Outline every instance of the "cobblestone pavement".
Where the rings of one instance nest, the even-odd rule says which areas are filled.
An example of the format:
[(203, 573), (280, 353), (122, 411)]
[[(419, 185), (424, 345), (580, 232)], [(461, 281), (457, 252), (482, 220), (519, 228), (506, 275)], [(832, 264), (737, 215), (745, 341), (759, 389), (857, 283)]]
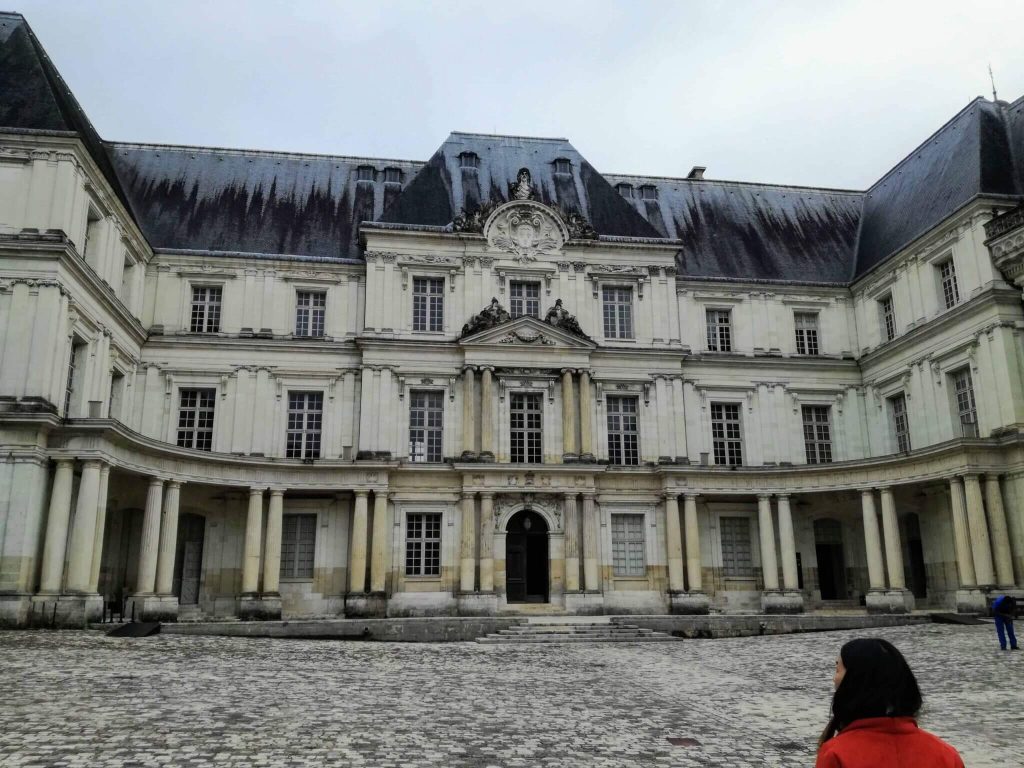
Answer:
[[(865, 633), (848, 632), (668, 643), (528, 646), (482, 646), (474, 644), (392, 644), (171, 636), (117, 640), (94, 632), (0, 632), (0, 766), (110, 766), (133, 765), (232, 766), (812, 766), (814, 743), (826, 717), (835, 655), (842, 642)], [(1024, 765), (1022, 698), (1024, 655), (999, 652), (992, 627), (925, 626), (872, 630), (905, 651), (926, 695), (921, 724), (955, 744), (971, 768)], [(695, 740), (697, 744), (674, 746), (669, 737)]]

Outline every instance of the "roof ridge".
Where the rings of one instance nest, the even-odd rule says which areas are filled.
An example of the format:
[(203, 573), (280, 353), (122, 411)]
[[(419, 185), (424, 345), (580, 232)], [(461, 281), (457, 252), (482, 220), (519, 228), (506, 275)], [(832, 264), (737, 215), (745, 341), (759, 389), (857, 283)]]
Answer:
[(451, 131), (449, 136), (469, 136), (479, 138), (503, 138), (533, 141), (557, 141), (571, 143), (567, 137), (553, 137), (531, 136), (510, 134), (488, 133), (457, 131)]
[(965, 114), (968, 110), (979, 102), (992, 103), (982, 96), (976, 96), (954, 115), (945, 122), (945, 123), (917, 145), (886, 172), (873, 184), (865, 190), (865, 194), (869, 193), (885, 181), (916, 153), (924, 147), (949, 126)]
[(350, 155), (335, 155), (322, 153), (299, 152), (280, 150), (267, 150), (180, 144), (143, 142), (113, 141), (105, 141), (107, 145), (113, 148), (163, 149), (170, 150), (195, 151), (213, 153), (228, 153), (241, 155), (280, 156), (294, 158), (307, 158), (386, 162), (402, 163), (420, 165), (425, 165), (427, 161)]
[(703, 185), (712, 184), (720, 184), (744, 186), (754, 186), (781, 189), (788, 189), (829, 192), (856, 195), (863, 195), (865, 191), (853, 189), (823, 187), (804, 185), (745, 181), (722, 179), (689, 179), (685, 177), (654, 176), (638, 174), (604, 173), (605, 178), (636, 179), (650, 181), (677, 181)]

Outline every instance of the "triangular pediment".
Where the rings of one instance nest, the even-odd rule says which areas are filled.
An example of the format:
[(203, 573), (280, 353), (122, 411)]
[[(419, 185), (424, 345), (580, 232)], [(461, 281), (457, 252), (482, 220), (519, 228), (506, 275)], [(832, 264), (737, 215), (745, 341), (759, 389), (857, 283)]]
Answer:
[(500, 345), (518, 347), (534, 347), (540, 349), (575, 349), (588, 350), (597, 347), (593, 341), (578, 336), (554, 325), (529, 316), (523, 316), (494, 326), (463, 338), (459, 341), (460, 345), (467, 347)]

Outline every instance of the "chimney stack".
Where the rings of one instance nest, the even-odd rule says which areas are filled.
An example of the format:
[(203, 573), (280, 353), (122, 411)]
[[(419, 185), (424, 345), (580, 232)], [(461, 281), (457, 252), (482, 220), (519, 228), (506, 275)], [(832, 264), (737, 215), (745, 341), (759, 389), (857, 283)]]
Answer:
[(694, 166), (687, 175), (687, 179), (692, 180), (703, 180), (706, 167), (702, 166)]

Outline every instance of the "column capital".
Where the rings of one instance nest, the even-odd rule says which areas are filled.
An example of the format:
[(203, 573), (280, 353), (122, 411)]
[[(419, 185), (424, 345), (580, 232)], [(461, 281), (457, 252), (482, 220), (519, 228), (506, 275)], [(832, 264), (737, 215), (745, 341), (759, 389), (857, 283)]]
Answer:
[(862, 497), (867, 496), (873, 496), (876, 489), (872, 487), (873, 488), (864, 488), (860, 489), (860, 493)]
[(770, 501), (773, 494), (769, 493), (757, 493), (757, 497), (759, 501), (764, 500)]
[(494, 365), (481, 365), (476, 368), (482, 373), (494, 373), (496, 369)]
[(481, 491), (480, 493), (481, 499), (487, 499), (492, 500), (496, 494), (491, 491)]
[(149, 482), (150, 487), (158, 486), (162, 487), (166, 481), (162, 478), (158, 477), (150, 477)]
[(268, 489), (271, 496), (283, 496), (283, 495), (287, 489), (280, 487), (272, 487)]
[(560, 369), (560, 373), (564, 376), (566, 374), (572, 375), (578, 372), (577, 369), (573, 368), (566, 367)]
[(792, 494), (788, 493), (779, 493), (775, 495), (778, 502), (784, 500), (788, 501), (791, 498)]
[(663, 490), (661, 493), (662, 498), (667, 501), (670, 500), (674, 500), (678, 501), (678, 498), (680, 494), (676, 491), (670, 490)]
[(54, 457), (53, 461), (58, 465), (73, 465), (75, 461), (75, 457), (68, 457), (63, 456), (59, 457)]
[(171, 480), (167, 481), (167, 488), (180, 489), (182, 483), (177, 480)]
[(983, 473), (978, 470), (970, 470), (962, 473), (959, 475), (965, 480), (971, 478), (979, 479)]
[(354, 495), (358, 498), (364, 498), (368, 497), (369, 493), (369, 489), (354, 489)]
[(89, 467), (103, 464), (102, 460), (95, 458), (88, 458), (82, 460), (84, 466)]
[(701, 494), (701, 492), (696, 490), (682, 490), (682, 496), (690, 498), (698, 498)]
[(468, 491), (464, 490), (460, 492), (460, 496), (463, 501), (472, 499), (476, 496), (474, 491)]
[(264, 488), (260, 488), (250, 487), (248, 490), (250, 498), (257, 495), (262, 496), (266, 489)]
[(580, 491), (580, 495), (584, 496), (584, 500), (593, 501), (596, 499), (597, 495), (596, 491)]
[(589, 378), (591, 375), (591, 370), (587, 368), (579, 368), (576, 372), (581, 376), (585, 376)]
[(474, 365), (468, 364), (463, 364), (460, 370), (463, 374), (467, 373), (472, 373), (476, 371), (478, 367)]

